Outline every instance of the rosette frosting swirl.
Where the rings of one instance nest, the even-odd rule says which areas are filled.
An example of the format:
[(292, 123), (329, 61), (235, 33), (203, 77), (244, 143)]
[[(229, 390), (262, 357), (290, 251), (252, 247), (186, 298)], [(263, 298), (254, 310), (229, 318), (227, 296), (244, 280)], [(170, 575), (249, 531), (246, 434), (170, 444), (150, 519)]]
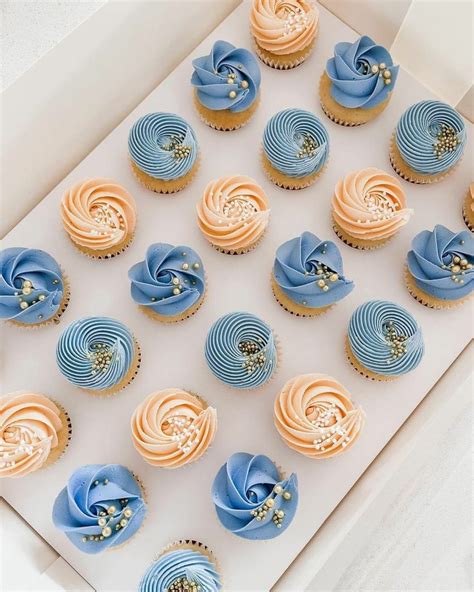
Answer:
[(263, 136), (263, 145), (264, 153), (273, 167), (285, 175), (292, 177), (304, 177), (320, 171), (327, 161), (329, 150), (329, 135), (321, 121), (311, 112), (299, 109), (285, 109), (273, 115), (266, 125)]
[(389, 52), (383, 47), (376, 44), (369, 36), (362, 36), (355, 43), (341, 42), (335, 45), (334, 56), (327, 61), (326, 72), (332, 83), (331, 94), (337, 103), (347, 108), (358, 108), (367, 109), (375, 107), (387, 99), (389, 94), (393, 90), (398, 74), (399, 66), (395, 66)]
[(314, 3), (310, 0), (254, 0), (250, 14), (250, 22), (251, 32), (260, 47), (276, 55), (288, 55), (303, 50), (311, 44), (316, 36), (319, 19), (319, 13)]
[(207, 108), (213, 110), (224, 110), (228, 109), (233, 112), (242, 112), (251, 106), (257, 97), (261, 80), (260, 69), (256, 58), (249, 50), (242, 48), (237, 48), (230, 43), (221, 40), (215, 42), (210, 54), (196, 59), (192, 62), (194, 70), (190, 81), (196, 90), (200, 102)]
[(441, 225), (436, 225), (433, 231), (426, 230), (416, 235), (412, 242), (412, 247), (407, 256), (408, 271), (414, 279), (417, 286), (426, 293), (438, 299), (453, 301), (466, 297), (474, 290), (474, 239), (468, 230), (456, 233)]
[(217, 412), (215, 408), (208, 406), (197, 396), (177, 388), (170, 388), (150, 394), (136, 409), (131, 419), (132, 438), (134, 446), (147, 463), (156, 466), (170, 468), (176, 468), (197, 460), (205, 453), (214, 438), (217, 427)]
[(243, 538), (254, 540), (272, 539), (282, 533), (290, 524), (296, 512), (298, 501), (297, 475), (293, 472), (288, 479), (282, 478), (276, 465), (266, 456), (240, 452), (232, 455), (217, 474), (212, 487), (212, 497), (218, 517), (223, 526), (234, 534)]
[(205, 356), (209, 367), (215, 376), (223, 382), (232, 387), (247, 389), (257, 387), (268, 381), (277, 367), (277, 352), (274, 335), (270, 327), (253, 314), (242, 312), (235, 312), (223, 316), (214, 323), (208, 333), (205, 345)]
[(10, 320), (27, 325), (31, 325), (49, 320), (56, 315), (65, 296), (65, 287), (62, 272), (56, 260), (47, 253), (41, 250), (18, 247), (5, 249), (0, 252), (0, 318), (4, 320)]
[(250, 177), (236, 175), (221, 177), (212, 181), (206, 186), (202, 199), (197, 205), (197, 219), (199, 227), (206, 238), (210, 243), (225, 250), (233, 251), (250, 247), (256, 243), (262, 236), (268, 224), (270, 212), (268, 199), (262, 188)]
[(124, 543), (138, 531), (146, 514), (146, 507), (140, 486), (133, 474), (125, 467), (117, 464), (96, 465), (84, 465), (71, 475), (66, 486), (59, 494), (54, 503), (52, 515), (54, 525), (63, 532), (78, 549), (86, 553), (96, 554)]
[(189, 247), (181, 245), (175, 246), (164, 243), (157, 243), (150, 246), (147, 250), (145, 260), (136, 264), (129, 270), (128, 275), (131, 282), (131, 296), (136, 303), (164, 316), (173, 316), (181, 314), (196, 305), (203, 296), (205, 291), (205, 276), (202, 261), (195, 251)]
[(373, 167), (351, 172), (337, 183), (332, 201), (333, 217), (338, 226), (352, 237), (364, 240), (383, 240), (391, 237), (407, 223), (414, 211), (406, 207), (406, 196), (399, 182), (392, 176), (379, 169)]
[(360, 305), (352, 315), (348, 326), (348, 338), (351, 350), (356, 359), (367, 369), (379, 375), (391, 375), (396, 376), (404, 374), (416, 368), (422, 359), (424, 351), (424, 343), (421, 329), (412, 315), (402, 307), (392, 302), (387, 301), (373, 300)]
[(310, 458), (316, 459), (332, 457), (349, 449), (357, 441), (365, 422), (365, 413), (353, 403), (350, 393), (336, 379), (324, 374), (315, 373), (298, 376), (288, 381), (276, 399), (274, 407), (274, 420), (276, 428), (287, 445), (294, 450)]
[(71, 383), (81, 388), (97, 391), (105, 390), (114, 386), (122, 381), (130, 369), (135, 357), (135, 345), (133, 336), (124, 324), (114, 319), (106, 317), (86, 317), (75, 321), (68, 326), (61, 335), (57, 345), (56, 353), (59, 370)]
[(396, 127), (395, 139), (397, 147), (404, 161), (414, 170), (422, 174), (432, 175), (447, 171), (459, 161), (464, 151), (467, 136), (464, 122), (460, 115), (451, 107), (443, 102), (432, 100), (426, 100), (417, 103), (408, 108), (401, 117)]
[(194, 132), (190, 125), (182, 118), (172, 113), (157, 112), (148, 114), (137, 120), (130, 131), (128, 142), (130, 157), (139, 169), (155, 179), (172, 180), (182, 177), (190, 171), (196, 161), (198, 154), (198, 143)]
[(352, 291), (354, 283), (344, 277), (342, 257), (336, 245), (330, 241), (321, 241), (316, 235), (305, 231), (302, 235), (284, 243), (277, 249), (273, 270), (273, 276), (278, 286), (292, 301), (310, 308), (321, 308), (332, 304), (342, 299)]

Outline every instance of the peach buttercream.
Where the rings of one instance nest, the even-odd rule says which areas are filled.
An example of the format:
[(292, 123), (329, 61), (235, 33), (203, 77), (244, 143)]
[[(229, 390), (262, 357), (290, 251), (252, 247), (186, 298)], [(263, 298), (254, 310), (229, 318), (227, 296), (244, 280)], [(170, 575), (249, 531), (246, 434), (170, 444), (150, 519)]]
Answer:
[(352, 402), (350, 393), (335, 379), (325, 374), (316, 373), (298, 376), (288, 381), (276, 399), (274, 407), (274, 420), (276, 428), (287, 445), (294, 450), (313, 459), (329, 458), (349, 449), (358, 438), (365, 422), (365, 413)]

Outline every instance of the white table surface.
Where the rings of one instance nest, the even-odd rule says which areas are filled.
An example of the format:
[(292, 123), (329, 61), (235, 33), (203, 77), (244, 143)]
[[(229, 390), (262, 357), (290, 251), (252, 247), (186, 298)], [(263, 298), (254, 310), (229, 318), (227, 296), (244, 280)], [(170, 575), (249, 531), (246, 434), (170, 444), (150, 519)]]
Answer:
[[(6, 330), (7, 342), (16, 346), (5, 348), (5, 389), (32, 388), (49, 394), (63, 403), (73, 418), (74, 437), (67, 455), (53, 469), (4, 486), (6, 498), (96, 589), (132, 589), (159, 548), (174, 538), (198, 537), (218, 552), (228, 589), (266, 589), (275, 581), (393, 433), (466, 344), (471, 328), (465, 321), (469, 309), (439, 313), (425, 309), (412, 300), (401, 283), (401, 264), (413, 234), (440, 221), (454, 228), (461, 228), (460, 202), (470, 178), (467, 158), (451, 179), (431, 188), (404, 184), (417, 216), (390, 245), (375, 253), (360, 253), (341, 245), (347, 275), (356, 281), (356, 290), (332, 312), (314, 321), (292, 318), (275, 303), (266, 284), (275, 249), (283, 241), (309, 228), (328, 240), (334, 238), (329, 221), (329, 201), (336, 180), (347, 171), (371, 164), (389, 170), (387, 147), (391, 132), (401, 112), (410, 104), (430, 94), (402, 72), (391, 105), (378, 120), (360, 129), (348, 130), (334, 125), (321, 115), (331, 134), (332, 150), (329, 168), (314, 187), (294, 195), (275, 188), (266, 181), (256, 158), (265, 121), (278, 109), (297, 105), (321, 113), (316, 96), (317, 80), (335, 42), (356, 37), (355, 33), (322, 9), (321, 31), (316, 52), (306, 64), (291, 72), (281, 73), (263, 67), (263, 102), (250, 126), (231, 134), (219, 134), (201, 125), (193, 111), (189, 86), (190, 60), (184, 63), (19, 225), (8, 235), (5, 246), (20, 244), (45, 248), (59, 259), (71, 278), (73, 298), (60, 326), (34, 331)], [(50, 523), (52, 501), (74, 467), (89, 462), (122, 462), (137, 472), (146, 484), (151, 504), (146, 528), (124, 550), (92, 557), (79, 553)], [(367, 412), (368, 425), (357, 447), (342, 457), (318, 464), (300, 457), (282, 445), (272, 425), (271, 410), (276, 388), (293, 375), (310, 371), (328, 371), (347, 385)], [(215, 472), (229, 454), (241, 448), (268, 454), (287, 469), (298, 471), (301, 491), (300, 509), (290, 530), (274, 541), (258, 543), (245, 542), (223, 531), (215, 518), (208, 491)], [(151, 391), (171, 384), (194, 389), (219, 408), (220, 428), (212, 450), (201, 463), (178, 472), (164, 472), (147, 467), (137, 456), (128, 438), (128, 420), (136, 404)], [(86, 314), (109, 314), (125, 321), (137, 335), (144, 353), (141, 371), (131, 387), (113, 400), (90, 399), (63, 381), (54, 364), (56, 339), (69, 321)], [(373, 296), (398, 300), (418, 317), (427, 341), (426, 357), (416, 372), (390, 385), (372, 384), (357, 375), (344, 360), (343, 340), (348, 318), (357, 304)], [(139, 227), (136, 240), (127, 253), (110, 262), (91, 262), (75, 251), (62, 234), (56, 208), (63, 191), (75, 180), (92, 175), (107, 175), (122, 183), (134, 193), (139, 206)], [(210, 283), (208, 301), (196, 317), (178, 326), (168, 327), (147, 323), (128, 297), (127, 268), (142, 257), (148, 244), (156, 240), (183, 242), (198, 249), (207, 266)], [(236, 393), (214, 381), (203, 361), (202, 346), (209, 324), (220, 314), (237, 308), (251, 310), (271, 322), (282, 339), (284, 355), (277, 379), (259, 393)], [(202, 167), (193, 185), (173, 198), (155, 196), (138, 186), (127, 166), (126, 139), (131, 124), (141, 114), (158, 109), (172, 110), (186, 117), (196, 129), (204, 157)], [(274, 211), (268, 236), (256, 252), (239, 258), (228, 258), (213, 251), (199, 234), (194, 219), (194, 205), (207, 181), (215, 175), (240, 172), (256, 177), (268, 191)], [(241, 6), (194, 53), (199, 56), (209, 50), (212, 40), (222, 38), (249, 47), (246, 8)], [(118, 553), (128, 563), (125, 572), (116, 570)], [(249, 435), (248, 425), (256, 426)]]

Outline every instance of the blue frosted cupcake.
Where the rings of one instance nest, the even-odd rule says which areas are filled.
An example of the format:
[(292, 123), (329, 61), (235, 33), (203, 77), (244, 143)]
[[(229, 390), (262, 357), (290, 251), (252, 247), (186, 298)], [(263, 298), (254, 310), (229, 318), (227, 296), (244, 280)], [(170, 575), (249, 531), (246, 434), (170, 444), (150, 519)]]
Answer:
[(144, 312), (163, 322), (176, 322), (192, 316), (200, 307), (204, 299), (206, 287), (204, 267), (201, 259), (195, 251), (189, 247), (181, 245), (175, 246), (164, 243), (157, 243), (150, 246), (147, 250), (145, 260), (136, 264), (129, 270), (128, 275), (131, 282), (131, 296)]
[(362, 36), (355, 43), (343, 42), (336, 44), (334, 51), (334, 57), (329, 59), (320, 82), (320, 99), (322, 108), (328, 117), (336, 123), (347, 126), (355, 126), (367, 123), (382, 112), (389, 102), (398, 74), (399, 66), (395, 66), (389, 52), (383, 47), (376, 44), (369, 36)]
[(422, 359), (424, 352), (424, 343), (421, 329), (413, 316), (402, 307), (392, 302), (387, 301), (373, 300), (360, 305), (352, 315), (349, 324), (346, 342), (346, 349), (350, 362), (358, 372), (370, 379), (384, 381), (392, 380), (415, 369)]
[(277, 185), (286, 189), (300, 189), (310, 186), (321, 174), (328, 159), (329, 151), (329, 135), (321, 121), (311, 112), (299, 109), (285, 109), (272, 116), (265, 128), (263, 138), (263, 167), (270, 180)]
[(266, 456), (240, 452), (232, 455), (219, 471), (212, 486), (212, 497), (219, 521), (227, 530), (240, 537), (252, 540), (261, 540), (272, 539), (283, 533), (291, 523), (295, 515), (298, 503), (298, 482), (296, 474), (292, 473), (289, 478), (284, 478), (277, 466)]
[(140, 351), (139, 346), (131, 333), (125, 325), (114, 319), (106, 317), (87, 317), (75, 321), (67, 327), (61, 335), (57, 345), (56, 356), (59, 370), (69, 382), (91, 394), (102, 396), (113, 394), (126, 387), (134, 378), (140, 365)]
[(215, 129), (223, 131), (228, 131), (240, 128), (252, 117), (259, 103), (261, 75), (258, 62), (253, 53), (243, 48), (237, 48), (228, 42), (220, 40), (214, 43), (210, 54), (196, 59), (192, 62), (194, 70), (191, 80), (194, 90), (195, 105), (200, 116), (206, 124)]
[(135, 122), (129, 134), (128, 145), (131, 164), (134, 173), (137, 178), (145, 187), (159, 193), (174, 193), (182, 189), (190, 183), (198, 167), (198, 143), (194, 130), (184, 119), (172, 113), (157, 112), (148, 114), (142, 117)]
[(410, 182), (422, 184), (437, 182), (450, 173), (459, 162), (463, 154), (467, 138), (465, 125), (461, 116), (451, 107), (443, 102), (432, 100), (426, 100), (415, 104), (408, 108), (401, 117), (396, 127), (392, 140), (390, 151), (390, 159), (393, 168), (401, 177)]
[(277, 367), (278, 361), (278, 356), (275, 338), (271, 328), (256, 316), (246, 312), (235, 312), (223, 316), (214, 323), (208, 333), (205, 345), (205, 355), (208, 366), (215, 376), (224, 383), (232, 387), (242, 389), (249, 389), (261, 386), (271, 378)]
[(80, 551), (91, 554), (97, 554), (125, 543), (140, 529), (147, 511), (142, 487), (139, 481), (126, 467), (116, 464), (99, 465), (101, 464), (82, 466), (71, 475), (66, 486), (59, 494), (54, 503), (52, 517), (54, 525), (63, 532)]
[(67, 279), (55, 259), (43, 250), (17, 247), (0, 250), (0, 319), (26, 327), (37, 326), (59, 321), (60, 317), (67, 307), (70, 295)]
[(474, 288), (474, 238), (470, 232), (466, 230), (456, 233), (441, 225), (436, 225), (433, 231), (426, 230), (416, 235), (412, 242), (412, 248), (408, 253), (407, 259), (406, 278), (407, 286), (410, 293), (414, 298), (426, 306), (437, 309), (448, 308), (459, 305), (467, 301), (472, 295)]
[(315, 316), (326, 311), (334, 304), (348, 295), (354, 287), (354, 283), (344, 276), (342, 258), (336, 245), (330, 241), (322, 241), (315, 235), (309, 232), (303, 234), (282, 244), (277, 250), (272, 275), (272, 287), (275, 297), (282, 307), (292, 314), (305, 317)]

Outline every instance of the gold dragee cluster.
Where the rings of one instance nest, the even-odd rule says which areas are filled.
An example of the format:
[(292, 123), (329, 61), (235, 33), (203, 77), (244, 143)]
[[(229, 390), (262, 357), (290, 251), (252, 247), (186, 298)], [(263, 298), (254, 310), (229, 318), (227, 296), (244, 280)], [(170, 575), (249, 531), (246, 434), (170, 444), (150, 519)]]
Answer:
[(250, 374), (259, 368), (263, 367), (266, 361), (266, 348), (264, 348), (261, 338), (258, 338), (259, 343), (249, 340), (243, 341), (238, 344), (238, 348), (245, 358), (241, 366), (247, 369), (247, 374)]
[(365, 75), (370, 73), (374, 75), (377, 75), (383, 79), (385, 85), (389, 85), (391, 82), (391, 73), (384, 62), (378, 64), (374, 64), (371, 66), (367, 63), (363, 63), (363, 69), (362, 73)]
[[(47, 298), (45, 294), (39, 294), (36, 301), (36, 299), (29, 302), (21, 296), (29, 296), (35, 289), (30, 280), (23, 280), (22, 283), (21, 291), (15, 291), (15, 296), (18, 296), (18, 300), (20, 309), (23, 310), (27, 309), (30, 305), (34, 305), (39, 301), (43, 301)], [(53, 280), (53, 282), (55, 285), (59, 284), (59, 280), (57, 279)], [(38, 318), (42, 320), (43, 315), (39, 313)]]
[(181, 577), (173, 581), (171, 585), (166, 589), (166, 592), (198, 592), (201, 590), (201, 586), (196, 582), (194, 580), (190, 580), (185, 577)]
[(311, 157), (315, 155), (317, 150), (319, 147), (318, 143), (311, 136), (307, 134), (303, 134), (303, 142), (296, 156), (299, 158)]
[[(112, 522), (115, 520), (119, 520), (115, 525), (115, 532), (125, 528), (126, 528), (133, 513), (132, 509), (127, 506), (129, 499), (121, 499), (119, 502), (122, 508), (118, 509), (113, 505), (109, 506), (106, 511), (100, 511), (97, 523), (102, 530), (100, 535), (87, 535), (82, 538), (82, 543), (93, 542), (98, 542), (110, 537), (113, 533), (113, 527)], [(101, 485), (107, 485), (109, 481), (106, 477), (102, 483), (98, 480), (94, 481), (93, 486), (97, 487)], [(118, 511), (118, 516), (116, 515)]]
[(398, 334), (394, 326), (393, 321), (389, 321), (384, 328), (384, 336), (391, 348), (391, 358), (386, 362), (388, 363), (397, 359), (402, 356), (407, 352), (407, 348), (406, 344), (409, 336), (402, 334)]
[(463, 284), (464, 282), (463, 276), (465, 275), (466, 271), (470, 270), (473, 266), (466, 258), (462, 258), (457, 255), (453, 255), (451, 261), (448, 265), (443, 264), (442, 269), (450, 270), (451, 274), (451, 279), (453, 282)]
[(172, 157), (176, 159), (182, 159), (188, 157), (191, 153), (193, 147), (183, 145), (184, 136), (179, 134), (172, 134), (169, 139), (169, 143), (162, 146), (163, 149), (172, 153)]
[[(277, 528), (281, 528), (285, 514), (284, 510), (272, 510), (275, 504), (275, 501), (272, 497), (268, 497), (262, 505), (257, 508), (250, 511), (250, 514), (258, 521), (264, 521), (269, 513), (272, 513), (272, 521)], [(284, 491), (283, 488), (280, 484), (276, 484), (273, 489), (273, 493), (277, 495), (283, 494), (282, 495), (283, 500), (288, 501), (290, 500), (292, 496), (290, 491)]]
[(433, 151), (438, 160), (447, 152), (453, 152), (457, 146), (461, 142), (458, 138), (456, 130), (452, 127), (442, 123), (440, 129), (437, 134), (437, 140), (433, 144)]
[(99, 343), (97, 344), (93, 344), (92, 347), (94, 351), (88, 353), (87, 356), (91, 363), (91, 369), (93, 376), (98, 372), (105, 372), (108, 370), (113, 357), (113, 354), (111, 349), (107, 344)]
[[(227, 84), (238, 84), (237, 77), (236, 73), (230, 72), (227, 75)], [(248, 89), (249, 85), (248, 81), (243, 79), (240, 83), (241, 88), (245, 90), (246, 89)], [(229, 98), (234, 99), (237, 97), (237, 93), (234, 89), (229, 92)], [(238, 67), (239, 69), (243, 69), (243, 65), (239, 64)]]

